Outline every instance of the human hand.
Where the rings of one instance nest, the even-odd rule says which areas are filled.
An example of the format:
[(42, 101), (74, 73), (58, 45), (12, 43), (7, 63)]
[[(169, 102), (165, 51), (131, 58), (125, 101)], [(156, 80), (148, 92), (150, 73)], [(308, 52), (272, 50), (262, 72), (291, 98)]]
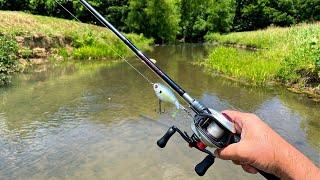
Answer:
[(246, 172), (253, 173), (258, 173), (257, 169), (273, 174), (281, 178), (288, 179), (311, 179), (320, 177), (319, 169), (306, 157), (287, 142), (258, 117), (253, 114), (237, 112), (238, 111), (222, 111), (223, 114), (229, 117), (230, 121), (235, 123), (236, 132), (241, 135), (241, 140), (237, 143), (228, 145), (228, 146), (222, 149), (218, 149), (215, 151), (215, 155), (220, 158), (226, 160), (232, 160), (234, 164), (241, 165)]

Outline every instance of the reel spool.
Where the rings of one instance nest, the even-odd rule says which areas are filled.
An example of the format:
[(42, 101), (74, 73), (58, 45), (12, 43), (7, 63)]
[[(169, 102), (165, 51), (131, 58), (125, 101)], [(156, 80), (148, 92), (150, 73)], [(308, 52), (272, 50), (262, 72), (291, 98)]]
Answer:
[(222, 148), (228, 145), (230, 141), (234, 136), (236, 132), (235, 128), (233, 123), (228, 120), (225, 116), (218, 112), (212, 109), (209, 109), (210, 113), (211, 114), (207, 113), (196, 114), (194, 118), (194, 122), (191, 124), (191, 128), (193, 131), (206, 146), (214, 148)]

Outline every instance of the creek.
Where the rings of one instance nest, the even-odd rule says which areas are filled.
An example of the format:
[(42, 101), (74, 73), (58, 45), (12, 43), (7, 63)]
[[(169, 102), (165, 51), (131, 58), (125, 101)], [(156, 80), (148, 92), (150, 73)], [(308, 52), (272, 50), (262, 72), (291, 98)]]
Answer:
[[(194, 173), (194, 166), (206, 156), (189, 147), (180, 137), (174, 136), (165, 149), (159, 149), (156, 144), (157, 139), (161, 137), (170, 125), (175, 125), (189, 132), (191, 119), (183, 112), (179, 112), (174, 118), (172, 114), (176, 111), (173, 105), (164, 104), (165, 113), (160, 115), (156, 112), (158, 101), (151, 86), (129, 66), (123, 62), (110, 63), (103, 61), (95, 61), (83, 62), (79, 61), (56, 65), (52, 64), (36, 68), (31, 73), (22, 74), (15, 78), (12, 86), (0, 90), (0, 179), (264, 179), (259, 175), (246, 174), (242, 169), (227, 161), (217, 160), (204, 177), (200, 178)], [(206, 47), (202, 45), (185, 44), (187, 45), (158, 46), (146, 54), (157, 60), (157, 65), (191, 95), (216, 110), (235, 109), (255, 113), (283, 137), (319, 165), (320, 142), (320, 104), (312, 101), (303, 96), (291, 93), (280, 87), (268, 87), (264, 88), (245, 86), (221, 77), (209, 75), (193, 63), (206, 57), (208, 52)], [(161, 82), (144, 64), (133, 58), (129, 61), (154, 82)], [(140, 115), (151, 117), (145, 118)]]

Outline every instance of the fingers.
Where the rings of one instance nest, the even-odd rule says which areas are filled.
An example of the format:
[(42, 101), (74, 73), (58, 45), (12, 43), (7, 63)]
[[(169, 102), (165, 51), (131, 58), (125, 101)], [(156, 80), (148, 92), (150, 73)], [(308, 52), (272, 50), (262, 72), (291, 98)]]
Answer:
[(229, 117), (230, 120), (235, 123), (241, 122), (242, 118), (240, 117), (242, 117), (246, 114), (238, 111), (229, 110), (225, 110), (221, 112), (223, 113), (222, 114), (228, 115), (226, 116)]
[(244, 171), (248, 172), (249, 173), (254, 174), (258, 173), (257, 169), (251, 166), (240, 161), (234, 160), (232, 160), (233, 163), (237, 165), (241, 165)]
[(241, 165), (241, 161), (233, 160), (231, 161), (236, 165)]
[(231, 144), (226, 147), (222, 149), (216, 149), (214, 153), (218, 158), (225, 160), (233, 160), (238, 161), (236, 160), (241, 160), (240, 154), (239, 151), (241, 148), (241, 146), (239, 149), (239, 143), (235, 144)]
[(236, 111), (226, 110), (221, 112), (223, 113), (222, 114), (227, 117), (227, 119), (231, 121), (232, 122), (234, 122), (236, 131), (239, 134), (241, 134), (242, 130), (243, 122), (242, 124), (243, 117), (245, 113), (240, 112)]
[(258, 173), (257, 169), (249, 165), (242, 165), (243, 170), (249, 173), (254, 174)]

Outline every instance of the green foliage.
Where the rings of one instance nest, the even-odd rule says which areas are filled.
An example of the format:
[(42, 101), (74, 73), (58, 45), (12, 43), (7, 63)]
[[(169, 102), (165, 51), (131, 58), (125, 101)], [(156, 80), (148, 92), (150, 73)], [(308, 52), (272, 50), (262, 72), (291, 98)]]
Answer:
[(8, 37), (4, 36), (0, 36), (0, 86), (10, 83), (12, 74), (18, 71), (18, 67), (17, 58), (16, 54), (18, 53), (18, 46), (16, 42), (12, 39)]
[(174, 42), (178, 33), (180, 29), (179, 26), (180, 16), (176, 5), (176, 1), (172, 0), (129, 0), (129, 11), (128, 16), (126, 22), (128, 27), (130, 31), (141, 33), (148, 37), (153, 37), (157, 43)]
[(58, 50), (58, 54), (64, 59), (62, 60), (67, 60), (69, 57), (70, 56), (66, 48), (61, 48)]
[(77, 48), (85, 46), (91, 46), (95, 43), (95, 39), (93, 34), (92, 31), (89, 30), (87, 33), (83, 34), (81, 35), (83, 36), (79, 36), (79, 34), (75, 34), (73, 38), (74, 39), (73, 46)]
[(127, 16), (128, 16), (129, 8), (128, 0), (109, 0), (108, 2), (111, 4), (104, 3), (104, 5), (106, 8), (106, 18), (116, 27), (121, 31), (127, 31), (128, 28), (125, 23)]
[(182, 29), (182, 37), (187, 41), (189, 41), (193, 39), (201, 39), (201, 38), (206, 32), (208, 30), (207, 25), (206, 19), (204, 19), (207, 14), (207, 13), (206, 9), (210, 6), (208, 6), (208, 1), (197, 0), (191, 1), (185, 0), (181, 0), (180, 9), (181, 16), (181, 20), (180, 25)]
[(21, 10), (29, 10), (28, 5), (30, 2), (27, 0), (0, 0), (0, 9), (5, 10), (16, 10), (14, 11)]
[(320, 75), (320, 60), (319, 56), (316, 60), (315, 58), (315, 70), (318, 74), (319, 77)]
[(223, 43), (238, 44), (243, 45), (260, 48), (266, 49), (278, 45), (278, 44), (283, 42), (283, 39), (287, 39), (289, 29), (285, 28), (287, 29), (276, 27), (270, 27), (264, 30), (250, 31), (238, 33), (231, 33), (223, 35), (222, 35), (218, 33), (210, 33), (205, 36), (206, 41), (217, 41)]
[[(41, 41), (40, 46), (44, 46), (52, 50), (47, 51), (53, 53), (48, 58), (51, 62), (58, 54), (66, 61), (69, 57), (83, 59), (110, 59), (115, 58), (120, 59), (119, 56), (123, 57), (132, 56), (132, 54), (124, 44), (113, 34), (105, 28), (97, 26), (72, 21), (49, 17), (32, 15), (20, 12), (0, 11), (0, 34), (4, 34), (5, 36), (1, 35), (0, 42), (0, 86), (9, 83), (12, 74), (18, 70), (18, 64), (17, 56), (27, 59), (33, 56), (32, 51), (29, 47), (21, 47), (18, 52), (18, 46), (15, 39), (7, 37), (14, 37), (18, 35), (23, 37), (16, 38), (22, 40), (26, 46), (31, 45), (33, 48), (35, 40)], [(142, 50), (150, 50), (150, 46), (153, 42), (153, 39), (146, 38), (142, 35), (130, 34), (124, 34)], [(60, 49), (52, 49), (58, 47)]]
[[(72, 19), (74, 18), (59, 5), (57, 4), (55, 0), (18, 0), (20, 1), (14, 0), (0, 0), (0, 9), (5, 10), (11, 10), (31, 12), (31, 13), (41, 15), (58, 17), (68, 19)], [(125, 21), (128, 11), (128, 0), (87, 0), (90, 4), (97, 8), (97, 9), (101, 14), (105, 14), (109, 21), (114, 25), (121, 30), (126, 30)], [(94, 17), (82, 6), (78, 0), (56, 0), (65, 7), (71, 12), (84, 22), (92, 22), (98, 24)]]
[(19, 54), (22, 58), (27, 59), (31, 57), (32, 55), (32, 50), (29, 48), (23, 47), (25, 48), (20, 48), (19, 53)]
[(301, 21), (307, 20), (312, 21), (320, 20), (320, 0), (298, 0), (298, 3), (296, 7), (297, 7), (298, 11), (297, 15), (296, 15), (298, 20)]
[(280, 69), (279, 70), (277, 75), (282, 81), (292, 83), (297, 82), (300, 78), (304, 78), (304, 83), (311, 84), (320, 83), (319, 71), (317, 67), (317, 62), (320, 57), (320, 45), (318, 41), (320, 40), (320, 31), (319, 26), (315, 25), (311, 25), (307, 28), (292, 28), (288, 35), (288, 39), (290, 39), (288, 47), (291, 51), (285, 58)]
[(279, 63), (276, 60), (266, 57), (263, 52), (253, 52), (227, 47), (216, 47), (211, 53), (209, 57), (204, 64), (207, 68), (212, 69), (221, 73), (237, 79), (246, 82), (256, 85), (263, 85), (269, 81), (273, 79), (279, 67)]
[(237, 5), (236, 16), (234, 22), (234, 26), (235, 30), (253, 30), (263, 28), (273, 24), (280, 26), (287, 26), (292, 24), (296, 22), (295, 17), (297, 11), (295, 8), (294, 4), (296, 4), (296, 0), (250, 0), (252, 1), (244, 0), (237, 0)]
[[(40, 34), (50, 39), (55, 39), (59, 38), (64, 37), (65, 41), (64, 43), (70, 43), (69, 45), (76, 49), (78, 48), (82, 48), (86, 46), (91, 47), (97, 46), (101, 48), (105, 48), (105, 45), (122, 44), (113, 48), (117, 50), (124, 47), (123, 43), (119, 41), (117, 37), (106, 28), (82, 23), (55, 18), (42, 16), (36, 16), (20, 12), (16, 12), (0, 11), (0, 33), (15, 36), (18, 34), (21, 36), (34, 36), (34, 34)], [(142, 35), (130, 34), (125, 35), (130, 39), (139, 47), (143, 50), (151, 49), (149, 45), (153, 43), (153, 39), (146, 38)], [(121, 51), (121, 55), (125, 56), (129, 55), (129, 51)], [(28, 56), (28, 52), (26, 52), (26, 56)]]
[[(73, 52), (74, 58), (81, 59), (99, 59), (108, 57), (109, 58), (118, 58), (127, 56), (131, 55), (131, 51), (123, 44), (123, 42), (111, 35), (105, 34), (99, 37), (93, 35), (93, 34), (90, 30), (88, 33), (83, 35), (82, 38), (77, 38), (75, 46), (77, 48)], [(145, 50), (150, 49), (149, 44), (153, 44), (153, 40), (145, 38), (143, 35), (127, 34), (127, 38), (131, 41), (138, 47)]]
[(249, 0), (236, 0), (235, 16), (233, 24), (234, 30), (238, 31), (251, 30), (259, 29), (264, 28), (272, 24), (279, 26), (288, 26), (297, 23), (305, 21), (311, 21), (320, 20), (320, 0)]
[[(142, 33), (149, 37), (153, 37), (157, 43), (169, 42), (173, 42), (177, 39), (181, 39), (187, 42), (203, 41), (203, 38), (206, 34), (215, 32), (224, 33), (228, 33), (232, 31), (243, 31), (261, 29), (265, 28), (271, 25), (280, 26), (289, 26), (300, 22), (320, 20), (320, 0), (191, 0), (100, 0), (88, 0), (88, 2), (110, 21), (116, 28), (124, 32), (129, 32)], [(74, 18), (53, 0), (0, 0), (0, 9), (25, 11), (36, 14), (70, 19)], [(88, 22), (101, 25), (81, 4), (78, 0), (57, 0), (78, 18), (83, 22)]]
[(206, 0), (208, 1), (198, 0), (191, 1), (185, 0), (181, 0), (180, 7), (181, 19), (180, 26), (182, 27), (182, 31), (181, 35), (186, 41), (190, 41), (194, 40), (203, 41), (203, 36), (209, 32), (229, 32), (232, 27), (232, 23), (234, 16), (234, 4), (233, 0), (226, 0), (222, 1), (218, 0)]
[[(309, 25), (304, 24), (289, 28), (269, 28), (265, 30), (250, 32), (233, 33), (226, 35), (222, 35), (215, 33), (210, 34), (206, 36), (207, 40), (217, 41), (229, 44), (239, 44), (262, 48), (256, 52), (236, 53), (233, 47), (224, 49), (219, 48), (214, 50), (208, 61), (206, 61), (207, 66), (212, 69), (216, 69), (228, 75), (238, 78), (248, 79), (252, 81), (254, 76), (252, 76), (250, 68), (254, 69), (261, 68), (265, 69), (268, 75), (267, 77), (261, 73), (259, 78), (255, 77), (256, 81), (263, 83), (267, 80), (277, 80), (287, 84), (298, 83), (303, 86), (318, 86), (320, 83), (319, 62), (320, 56), (320, 24), (311, 24)], [(246, 72), (241, 72), (239, 76), (238, 74), (232, 71), (237, 71), (237, 67), (229, 64), (239, 64), (243, 65)], [(272, 69), (265, 68), (263, 64), (271, 65)], [(224, 61), (225, 65), (218, 61)], [(229, 54), (226, 58), (224, 54)], [(233, 61), (229, 59), (233, 57)], [(263, 60), (269, 61), (265, 63)], [(247, 63), (244, 59), (249, 61)]]
[(77, 49), (73, 52), (73, 56), (78, 59), (89, 59), (94, 58), (96, 59), (110, 56), (110, 51), (107, 49), (105, 49), (109, 47), (101, 45), (100, 45), (97, 45), (93, 46), (85, 46)]

